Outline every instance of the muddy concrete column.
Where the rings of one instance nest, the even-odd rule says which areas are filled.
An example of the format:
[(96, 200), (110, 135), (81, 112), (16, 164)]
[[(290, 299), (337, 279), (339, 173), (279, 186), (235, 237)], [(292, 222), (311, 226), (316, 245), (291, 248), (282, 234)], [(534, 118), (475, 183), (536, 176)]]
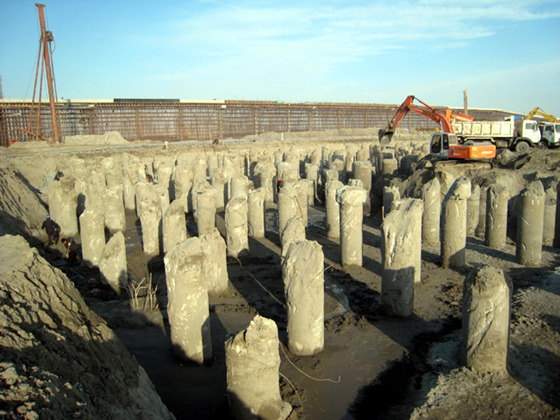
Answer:
[(557, 193), (556, 186), (549, 186), (545, 192), (545, 208), (544, 213), (543, 236), (543, 246), (553, 246), (554, 240), (555, 225), (556, 221)]
[(103, 279), (117, 294), (121, 294), (121, 289), (127, 287), (127, 269), (126, 248), (124, 235), (119, 231), (114, 234), (104, 247), (99, 263), (99, 269)]
[(337, 201), (340, 205), (340, 227), (341, 263), (343, 266), (362, 265), (363, 239), (363, 204), (366, 198), (366, 190), (354, 187), (346, 186), (337, 191), (336, 197)]
[(231, 411), (234, 417), (240, 419), (256, 418), (285, 420), (291, 414), (291, 405), (283, 402), (280, 395), (279, 376), (280, 363), (278, 331), (275, 321), (257, 315), (245, 330), (228, 339), (225, 344), (228, 398)]
[(323, 172), (323, 176), (325, 185), (331, 181), (340, 181), (339, 176), (339, 172), (333, 169), (324, 169)]
[(399, 202), (395, 208), (389, 213), (383, 222), (383, 230), (382, 255), (383, 262), (382, 281), (382, 306), (386, 314), (393, 316), (407, 317), (413, 314), (414, 288), (414, 283), (421, 283), (422, 218), (423, 206), (422, 201), (417, 199), (406, 199)]
[(247, 200), (242, 197), (236, 197), (229, 201), (226, 206), (225, 215), (225, 222), (227, 234), (227, 251), (229, 256), (237, 257), (243, 252), (247, 252), (249, 249), (248, 234), (248, 207)]
[(398, 160), (393, 157), (384, 157), (382, 160), (382, 168), (381, 166), (383, 178), (387, 178), (390, 177), (397, 173), (398, 169)]
[(471, 271), (464, 282), (463, 303), (463, 361), (468, 368), (478, 372), (506, 372), (509, 337), (510, 308), (512, 288), (511, 280), (500, 270), (490, 267), (483, 267)]
[(371, 157), (370, 150), (364, 144), (360, 149), (356, 151), (356, 160), (359, 161), (370, 161)]
[(227, 180), (225, 172), (223, 168), (216, 168), (212, 174), (212, 186), (216, 192), (216, 200), (215, 204), (216, 210), (221, 211), (225, 209), (226, 190)]
[(126, 221), (122, 193), (122, 189), (120, 185), (116, 185), (106, 189), (103, 195), (103, 205), (105, 220), (105, 225), (109, 231), (109, 232), (114, 233), (118, 231), (126, 231)]
[(214, 228), (212, 232), (200, 235), (201, 246), (203, 253), (203, 272), (208, 288), (208, 292), (210, 296), (219, 296), (228, 291), (228, 287), (229, 281), (227, 269), (227, 250), (226, 243), (220, 234), (217, 228)]
[[(283, 179), (286, 177), (286, 173), (290, 172), (294, 173), (292, 166), (290, 163), (281, 161), (276, 164), (276, 178), (279, 179)], [(297, 180), (297, 178), (293, 181)]]
[(480, 186), (475, 184), (471, 184), (471, 194), (467, 201), (467, 236), (472, 237), (475, 235), (475, 231), (478, 224), (480, 209), (479, 211), (480, 201)]
[(326, 204), (325, 202), (326, 211), (327, 235), (329, 239), (340, 239), (340, 206), (336, 198), (336, 191), (344, 186), (344, 184), (337, 180), (332, 180), (327, 183), (325, 188), (326, 198)]
[(299, 356), (306, 356), (315, 354), (323, 350), (324, 342), (324, 258), (321, 246), (315, 241), (302, 240), (293, 242), (288, 249), (282, 265), (282, 272), (287, 305), (288, 319), (287, 331), (288, 335), (288, 346), (291, 352)]
[(305, 227), (299, 215), (297, 215), (289, 219), (285, 227), (281, 233), (282, 256), (285, 256), (290, 244), (295, 241), (302, 240), (306, 239)]
[(123, 174), (123, 182), (122, 186), (123, 190), (123, 194), (124, 206), (126, 210), (135, 210), (135, 183), (132, 177), (125, 171)]
[(190, 198), (191, 190), (193, 186), (193, 174), (191, 168), (183, 166), (177, 166), (174, 170), (172, 177), (172, 183), (174, 191), (175, 196), (175, 200), (181, 201), (183, 203), (186, 214), (192, 210), (192, 206)]
[(319, 166), (316, 164), (310, 163), (306, 163), (305, 166), (305, 173), (306, 179), (314, 181), (313, 182), (314, 199), (315, 198), (317, 197), (318, 186), (318, 182)]
[(366, 196), (366, 200), (364, 203), (364, 215), (369, 216), (371, 212), (371, 198), (372, 180), (373, 170), (371, 162), (367, 161), (356, 161), (354, 165), (354, 178), (362, 180), (363, 187), (367, 192)]
[(337, 177), (341, 182), (345, 183), (347, 178), (346, 176), (345, 167), (345, 163), (343, 158), (339, 156), (333, 156), (333, 160), (329, 163), (329, 171), (333, 170), (337, 172)]
[(422, 241), (429, 244), (439, 244), (440, 230), (441, 202), (440, 185), (438, 178), (434, 178), (422, 186), (421, 196), (424, 203), (424, 209), (422, 219)]
[(98, 266), (100, 260), (105, 246), (105, 238), (104, 219), (103, 215), (93, 209), (86, 209), (79, 217), (82, 252), (83, 259), (89, 266)]
[(289, 219), (297, 215), (301, 217), (301, 212), (300, 214), (297, 198), (297, 193), (293, 187), (283, 187), (280, 191), (278, 195), (278, 233), (280, 237)]
[(255, 173), (257, 177), (260, 181), (260, 187), (264, 189), (265, 196), (265, 200), (271, 203), (275, 201), (275, 195), (276, 191), (274, 179), (276, 171), (272, 163), (267, 161), (257, 163), (255, 169)]
[(198, 235), (212, 232), (215, 226), (216, 210), (216, 190), (209, 188), (198, 192), (197, 197), (197, 208), (196, 210), (198, 231)]
[(487, 195), (488, 187), (481, 187), (480, 195), (479, 212), (479, 221), (476, 229), (475, 230), (475, 235), (481, 238), (485, 238), (486, 223), (487, 213)]
[(447, 195), (447, 194), (453, 186), (457, 180), (457, 176), (456, 175), (449, 172), (443, 171), (438, 171), (437, 174), (438, 178), (440, 182), (441, 192), (443, 196)]
[(294, 185), (294, 189), (297, 195), (298, 211), (303, 222), (305, 226), (307, 226), (308, 220), (308, 183), (304, 180), (298, 180)]
[(545, 194), (542, 182), (537, 180), (530, 183), (521, 194), (521, 209), (517, 225), (517, 238), (516, 255), (518, 263), (527, 266), (537, 266), (541, 264), (542, 254), (542, 245), (544, 218), (545, 198)]
[(161, 210), (162, 216), (166, 211), (170, 204), (169, 188), (167, 187), (163, 184), (156, 184), (152, 186), (155, 193), (156, 193), (159, 199)]
[(231, 192), (231, 198), (241, 197), (247, 199), (248, 195), (249, 187), (249, 180), (247, 176), (243, 175), (241, 176), (236, 176), (231, 179), (231, 184), (230, 188)]
[(147, 183), (146, 187), (137, 188), (137, 198), (138, 214), (142, 229), (142, 243), (144, 252), (151, 256), (159, 255), (160, 251), (160, 231), (162, 216), (161, 204), (159, 194)]
[(163, 217), (162, 231), (163, 241), (163, 248), (165, 253), (169, 252), (173, 248), (186, 240), (187, 236), (186, 221), (183, 202), (175, 200), (171, 203)]
[(455, 268), (464, 267), (466, 260), (467, 206), (467, 200), (471, 192), (471, 184), (469, 179), (465, 177), (460, 177), (455, 182), (447, 194), (444, 200), (443, 205), (441, 227), (441, 254), (442, 266), (445, 268)]
[(508, 188), (501, 184), (493, 184), (487, 189), (486, 200), (486, 209), (485, 238), (485, 245), (492, 248), (499, 249), (503, 248), (506, 244), (507, 234), (507, 220), (509, 193)]
[(48, 188), (49, 213), (52, 219), (58, 223), (61, 229), (61, 237), (68, 236), (74, 236), (78, 234), (78, 220), (76, 212), (77, 206), (77, 195), (75, 191), (75, 180), (73, 176), (64, 176), (61, 180), (51, 182)]
[(203, 258), (200, 239), (194, 236), (171, 250), (164, 258), (168, 296), (167, 308), (169, 320), (173, 352), (178, 359), (186, 360), (201, 364), (210, 359), (212, 355), (208, 293), (208, 289), (203, 273)]
[(385, 217), (389, 214), (396, 202), (400, 201), (400, 189), (396, 186), (383, 186), (383, 217)]
[(248, 233), (250, 237), (256, 239), (265, 237), (265, 203), (264, 196), (265, 194), (264, 189), (260, 188), (255, 190), (250, 190), (248, 197)]
[(315, 203), (315, 194), (316, 196), (315, 184), (313, 180), (305, 179), (300, 179), (297, 183), (301, 185), (303, 191), (307, 192), (306, 193), (307, 201), (307, 208), (308, 210), (308, 206), (313, 206)]
[(285, 169), (283, 175), (283, 187), (294, 187), (299, 180), (299, 175), (298, 171), (294, 168), (292, 167), (288, 167), (290, 168)]

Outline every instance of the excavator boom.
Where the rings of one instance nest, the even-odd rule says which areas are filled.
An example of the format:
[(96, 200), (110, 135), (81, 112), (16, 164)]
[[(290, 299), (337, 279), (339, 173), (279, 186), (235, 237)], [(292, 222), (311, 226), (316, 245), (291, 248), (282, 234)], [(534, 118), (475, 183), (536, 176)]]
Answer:
[(556, 118), (556, 117), (544, 110), (538, 107), (536, 107), (524, 118), (527, 119), (532, 119), (535, 115), (539, 115), (545, 119), (550, 122), (554, 122), (555, 123), (560, 122), (560, 120)]
[[(452, 114), (448, 108), (444, 114), (412, 95), (409, 95), (397, 110), (385, 129), (381, 129), (378, 134), (380, 141), (384, 144), (390, 142), (398, 125), (411, 110), (430, 119), (439, 124), (444, 132), (450, 133), (454, 133), (453, 127), (451, 119), (468, 119), (472, 120), (472, 117), (462, 114)], [(413, 102), (416, 101), (420, 103), (419, 106)]]

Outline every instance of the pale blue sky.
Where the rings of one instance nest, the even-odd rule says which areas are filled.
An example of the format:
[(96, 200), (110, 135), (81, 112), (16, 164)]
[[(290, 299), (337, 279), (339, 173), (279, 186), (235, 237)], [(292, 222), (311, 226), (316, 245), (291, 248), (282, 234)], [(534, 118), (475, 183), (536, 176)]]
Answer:
[[(54, 64), (59, 97), (74, 99), (149, 98), (273, 100), (288, 102), (364, 102), (400, 104), (409, 93), (435, 106), (463, 106), (463, 89), (468, 89), (469, 106), (475, 108), (496, 108), (525, 113), (538, 106), (560, 117), (560, 1), (532, 0), (480, 0), (460, 1), (440, 0), (406, 1), (397, 0), (355, 1), (347, 0), (285, 1), (191, 1), (45, 0), (48, 26), (55, 38)], [(0, 0), (0, 70), (5, 98), (32, 98), (40, 31), (35, 0)]]

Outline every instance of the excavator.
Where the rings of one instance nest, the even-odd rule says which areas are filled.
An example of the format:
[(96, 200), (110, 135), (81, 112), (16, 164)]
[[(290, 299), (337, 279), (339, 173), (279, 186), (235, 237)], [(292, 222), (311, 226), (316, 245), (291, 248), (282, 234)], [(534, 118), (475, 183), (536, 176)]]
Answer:
[(538, 115), (542, 117), (546, 120), (553, 123), (557, 123), (560, 122), (560, 119), (557, 118), (551, 114), (541, 108), (537, 107), (535, 107), (532, 111), (525, 116), (524, 119), (531, 119), (536, 115)]
[[(453, 120), (462, 121), (474, 121), (473, 117), (459, 112), (455, 114), (448, 108), (442, 113), (414, 96), (410, 94), (397, 110), (385, 129), (380, 129), (378, 134), (381, 145), (385, 146), (390, 143), (398, 125), (409, 112), (413, 111), (434, 121), (441, 126), (442, 132), (436, 133), (432, 137), (430, 150), (432, 157), (441, 160), (486, 160), (493, 159), (496, 155), (496, 146), (489, 141), (474, 141), (457, 137), (453, 127)], [(415, 103), (415, 101), (419, 102), (419, 105)]]

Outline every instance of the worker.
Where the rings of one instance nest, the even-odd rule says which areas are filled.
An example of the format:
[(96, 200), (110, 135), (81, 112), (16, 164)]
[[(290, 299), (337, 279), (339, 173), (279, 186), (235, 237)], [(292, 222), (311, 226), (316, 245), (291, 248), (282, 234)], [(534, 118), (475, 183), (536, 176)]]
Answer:
[(75, 240), (71, 237), (67, 238), (63, 238), (62, 240), (63, 245), (64, 244), (66, 252), (65, 255), (65, 259), (67, 263), (67, 265), (72, 265), (77, 261), (78, 257), (79, 249), (79, 245), (74, 241)]
[(48, 237), (49, 242), (48, 245), (51, 246), (58, 243), (60, 232), (60, 227), (55, 221), (51, 219), (49, 214), (47, 214), (45, 219), (42, 225), (42, 229), (46, 230)]
[(277, 182), (277, 193), (279, 193), (281, 188), (283, 187), (283, 179), (278, 179)]

